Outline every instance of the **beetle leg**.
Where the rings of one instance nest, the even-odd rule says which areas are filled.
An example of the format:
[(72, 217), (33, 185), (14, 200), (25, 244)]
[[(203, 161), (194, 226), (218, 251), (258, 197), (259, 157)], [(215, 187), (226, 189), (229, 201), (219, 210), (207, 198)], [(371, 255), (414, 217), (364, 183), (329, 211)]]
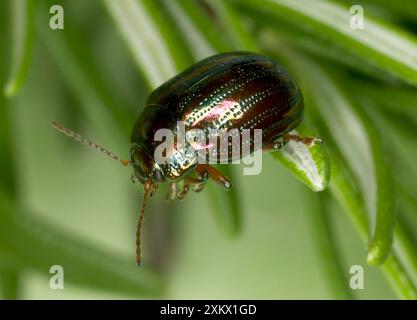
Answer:
[(197, 192), (201, 192), (204, 188), (205, 185), (208, 180), (209, 176), (209, 174), (204, 165), (197, 165), (194, 171), (200, 179), (200, 183), (196, 184), (194, 188), (194, 191)]
[(293, 141), (302, 143), (310, 147), (314, 146), (316, 144), (320, 144), (324, 142), (323, 139), (316, 137), (304, 137), (297, 135), (291, 134), (287, 134), (283, 136), (283, 140), (286, 142)]
[(215, 182), (220, 185), (228, 189), (232, 187), (232, 185), (228, 178), (215, 168), (207, 164), (201, 164), (197, 165), (196, 170), (198, 172), (207, 172), (208, 176)]
[(193, 191), (196, 192), (201, 192), (203, 190), (206, 183), (206, 181), (199, 183), (195, 185)]
[(207, 178), (200, 177), (195, 179), (191, 184), (193, 187), (193, 191), (196, 192), (201, 192), (204, 188), (205, 185), (208, 180), (208, 175), (207, 173)]
[(176, 198), (177, 194), (177, 190), (176, 183), (169, 183), (167, 195), (166, 193), (166, 200), (174, 200)]
[(179, 194), (178, 192), (178, 197), (179, 199), (183, 199), (187, 194), (192, 186), (195, 188), (199, 188), (201, 184), (203, 184), (206, 182), (200, 178), (189, 177), (185, 177), (182, 191)]
[(283, 147), (288, 141), (286, 141), (282, 138), (280, 138), (270, 143), (263, 146), (262, 149), (264, 151), (272, 151), (277, 150)]
[(180, 200), (184, 199), (185, 197), (188, 193), (190, 189), (190, 186), (189, 177), (185, 177), (187, 178), (184, 178), (183, 187), (181, 191), (177, 195)]
[(198, 164), (195, 168), (194, 171), (197, 175), (205, 181), (208, 180), (209, 176), (209, 174), (206, 168), (207, 165), (202, 164)]

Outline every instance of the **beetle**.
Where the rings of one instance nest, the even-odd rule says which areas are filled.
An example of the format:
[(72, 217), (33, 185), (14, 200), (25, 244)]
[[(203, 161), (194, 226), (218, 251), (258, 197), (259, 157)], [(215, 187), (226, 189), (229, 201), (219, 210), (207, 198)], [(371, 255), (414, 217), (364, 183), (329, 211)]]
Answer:
[[(132, 181), (144, 184), (144, 198), (137, 225), (137, 240), (136, 259), (139, 266), (141, 262), (141, 229), (147, 198), (156, 192), (158, 184), (165, 182), (169, 183), (167, 199), (184, 198), (189, 190), (201, 191), (205, 183), (210, 179), (227, 189), (233, 187), (228, 178), (215, 168), (206, 163), (200, 163), (195, 154), (187, 158), (180, 151), (177, 144), (168, 151), (170, 155), (165, 163), (157, 163), (154, 156), (159, 143), (155, 138), (157, 131), (164, 128), (172, 130), (177, 138), (178, 132), (177, 123), (182, 122), (187, 130), (199, 129), (204, 132), (219, 132), (225, 130), (237, 129), (241, 137), (244, 129), (262, 129), (262, 150), (267, 151), (279, 149), (291, 140), (311, 146), (323, 140), (315, 137), (303, 137), (289, 133), (302, 122), (304, 106), (302, 93), (294, 80), (282, 66), (272, 59), (259, 54), (248, 52), (229, 52), (212, 56), (195, 64), (163, 84), (151, 93), (143, 110), (137, 119), (132, 130), (130, 160), (124, 160), (105, 148), (86, 139), (54, 121), (53, 127), (77, 141), (102, 152), (126, 166), (133, 166)], [(233, 160), (232, 149), (229, 144), (227, 148), (228, 162)], [(255, 152), (254, 139), (250, 139), (251, 148), (249, 152)], [(178, 192), (178, 184), (182, 183), (182, 190)], [(240, 152), (238, 157), (245, 156)]]

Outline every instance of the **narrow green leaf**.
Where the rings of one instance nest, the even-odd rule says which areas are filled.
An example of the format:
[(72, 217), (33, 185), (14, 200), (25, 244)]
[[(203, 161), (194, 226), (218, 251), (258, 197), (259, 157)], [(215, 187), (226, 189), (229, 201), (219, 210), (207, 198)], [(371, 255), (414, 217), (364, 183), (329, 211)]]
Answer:
[(349, 168), (345, 160), (337, 149), (338, 148), (332, 147), (330, 152), (332, 165), (332, 179), (330, 185), (330, 190), (335, 198), (351, 220), (363, 242), (367, 243), (369, 240), (369, 222), (368, 222), (366, 210), (359, 186), (352, 172)]
[(415, 196), (414, 189), (410, 189), (404, 184), (402, 180), (397, 180), (398, 189), (396, 193), (398, 198), (399, 212), (404, 214), (402, 215), (406, 217), (406, 224), (410, 227), (417, 227), (417, 200)]
[(414, 36), (386, 22), (379, 21), (367, 14), (365, 28), (361, 30), (351, 29), (349, 21), (349, 8), (327, 0), (317, 0), (313, 1), (305, 0), (294, 1), (290, 0), (267, 0), (263, 1), (249, 0), (234, 0), (236, 2), (274, 14), (277, 19), (292, 20), (293, 24), (307, 28), (321, 36), (325, 36), (333, 44), (341, 45), (347, 52), (351, 52), (377, 66), (383, 71), (390, 73), (410, 84), (417, 85), (417, 41)]
[[(409, 272), (413, 275), (414, 284), (417, 285), (417, 254), (416, 249), (417, 245), (415, 240), (412, 236), (412, 231), (401, 219), (396, 227), (395, 234), (395, 238), (394, 249), (397, 254), (401, 260), (405, 262), (405, 266), (408, 267)], [(417, 212), (412, 212), (416, 214)]]
[(120, 34), (126, 43), (140, 71), (144, 73), (150, 87), (155, 88), (171, 77), (175, 75), (178, 71), (167, 43), (161, 32), (158, 22), (152, 19), (153, 15), (148, 13), (147, 8), (142, 1), (130, 0), (122, 0), (118, 1), (108, 0), (102, 0), (105, 6), (119, 31)]
[[(316, 192), (324, 190), (328, 185), (330, 178), (330, 161), (324, 145), (317, 144), (311, 147), (309, 147), (301, 143), (291, 141), (279, 150), (271, 153), (271, 154), (278, 162), (292, 173), (298, 179)], [(295, 134), (299, 134), (303, 136), (310, 136), (314, 135), (313, 131), (305, 125), (302, 125), (292, 132)]]
[[(390, 156), (393, 158), (395, 166), (393, 173), (395, 180), (399, 183), (403, 190), (411, 191), (417, 189), (417, 162), (413, 160), (417, 157), (417, 147), (415, 140), (417, 136), (415, 132), (416, 121), (412, 110), (414, 103), (413, 92), (406, 90), (403, 96), (401, 91), (387, 89), (385, 90), (380, 90), (380, 98), (374, 97), (372, 93), (369, 96), (359, 91), (359, 95), (358, 100), (364, 109), (368, 110), (371, 114), (375, 124), (379, 127), (380, 131), (385, 133), (384, 137), (387, 139), (391, 151)], [(394, 108), (395, 102), (389, 101), (398, 98), (398, 103), (403, 104), (404, 108), (400, 107)], [(407, 101), (407, 97), (412, 98)]]
[(383, 83), (375, 83), (367, 81), (350, 79), (349, 85), (352, 89), (352, 92), (362, 103), (390, 113), (394, 113), (399, 114), (416, 119), (417, 117), (417, 91), (413, 88), (393, 86), (389, 86)]
[(367, 107), (368, 115), (358, 113), (362, 119), (370, 138), (375, 168), (375, 174), (377, 189), (376, 199), (377, 203), (376, 212), (377, 212), (376, 221), (373, 238), (370, 244), (367, 260), (369, 264), (377, 265), (382, 263), (388, 255), (393, 238), (393, 232), (395, 224), (395, 191), (393, 187), (394, 183), (392, 174), (390, 169), (390, 162), (387, 158), (387, 147), (383, 145), (380, 131), (378, 131), (374, 125), (369, 125), (376, 120), (376, 110), (370, 110)]
[[(195, 60), (200, 60), (216, 53), (216, 49), (204, 35), (204, 31), (199, 29), (201, 25), (196, 25), (194, 20), (187, 13), (183, 6), (182, 7), (178, 1), (163, 0), (164, 5), (166, 9), (170, 12), (176, 23), (176, 26), (181, 33), (182, 34), (182, 38), (186, 40), (187, 44), (190, 49)], [(195, 8), (200, 16), (201, 15), (200, 8)]]
[(229, 36), (228, 38), (233, 42), (233, 46), (238, 50), (242, 50), (251, 51), (255, 52), (260, 50), (259, 49), (252, 34), (248, 32), (247, 28), (244, 24), (243, 20), (237, 13), (231, 2), (218, 0), (213, 0), (209, 3), (213, 9), (216, 13), (218, 17), (219, 23), (221, 23), (225, 31)]
[(370, 118), (366, 119), (368, 133), (372, 142), (374, 164), (377, 189), (376, 200), (376, 221), (373, 236), (368, 251), (367, 262), (372, 265), (378, 265), (383, 263), (389, 254), (393, 240), (393, 234), (396, 221), (395, 197), (393, 185), (394, 185), (388, 159), (385, 158), (386, 150), (382, 145), (379, 132), (374, 127), (369, 125), (371, 122)]
[(381, 266), (384, 273), (399, 297), (403, 299), (412, 300), (417, 300), (417, 290), (412, 281), (409, 277), (401, 262), (396, 255), (393, 254), (388, 257), (387, 261)]
[(377, 112), (373, 112), (373, 115), (376, 121), (380, 126), (381, 130), (385, 131), (391, 147), (394, 151), (395, 158), (397, 162), (395, 173), (396, 178), (402, 182), (409, 190), (414, 190), (417, 185), (416, 183), (417, 175), (417, 163), (414, 158), (417, 157), (417, 146), (415, 142), (416, 137), (413, 129), (415, 125), (408, 125), (408, 117), (398, 117), (392, 114), (388, 114)]
[(164, 0), (140, 0), (143, 5), (147, 15), (152, 19), (160, 34), (169, 50), (170, 57), (175, 64), (177, 72), (183, 70), (193, 63), (193, 57), (191, 51), (188, 46), (181, 33), (177, 28), (173, 28), (177, 23), (164, 5)]
[(12, 33), (11, 44), (10, 43), (12, 61), (10, 75), (4, 89), (4, 96), (11, 97), (17, 93), (24, 83), (28, 74), (32, 52), (33, 40), (34, 36), (32, 22), (34, 5), (35, 1), (25, 0), (15, 0), (9, 2), (11, 6), (11, 29)]
[(178, 0), (177, 3), (178, 5), (189, 19), (192, 24), (206, 40), (215, 51), (219, 52), (225, 52), (230, 51), (234, 49), (233, 43), (225, 32), (217, 25), (212, 21), (206, 12), (204, 12), (197, 2), (193, 1), (185, 0)]
[(64, 233), (37, 218), (30, 212), (20, 212), (3, 192), (0, 192), (0, 256), (12, 253), (14, 260), (18, 267), (24, 269), (34, 269), (48, 277), (51, 265), (60, 265), (64, 268), (66, 281), (84, 286), (134, 295), (153, 296), (160, 296), (163, 290), (162, 280), (155, 274), (150, 271), (145, 267), (138, 268), (134, 261), (120, 258), (107, 253), (93, 245), (86, 244), (85, 240), (75, 238)]
[(305, 196), (308, 200), (309, 209), (307, 214), (311, 232), (317, 251), (322, 272), (330, 292), (335, 299), (353, 299), (353, 295), (348, 284), (349, 283), (342, 265), (342, 258), (340, 252), (337, 247), (337, 240), (332, 229), (328, 202), (331, 200), (327, 192), (317, 194), (313, 194), (305, 192)]

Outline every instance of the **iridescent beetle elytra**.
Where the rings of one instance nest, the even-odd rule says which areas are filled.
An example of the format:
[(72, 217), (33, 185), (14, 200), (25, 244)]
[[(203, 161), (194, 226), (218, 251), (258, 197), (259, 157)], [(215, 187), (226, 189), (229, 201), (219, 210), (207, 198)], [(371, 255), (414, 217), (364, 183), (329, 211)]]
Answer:
[[(269, 151), (279, 149), (289, 141), (293, 140), (310, 146), (322, 140), (314, 137), (302, 137), (288, 133), (301, 123), (303, 116), (303, 99), (300, 89), (285, 69), (270, 58), (258, 54), (246, 52), (230, 52), (212, 56), (197, 63), (163, 84), (151, 94), (144, 109), (136, 121), (131, 136), (131, 149), (130, 160), (123, 160), (103, 147), (92, 142), (59, 124), (54, 122), (53, 127), (77, 141), (102, 152), (126, 166), (133, 166), (132, 181), (144, 184), (144, 198), (137, 225), (137, 246), (136, 259), (139, 266), (141, 261), (141, 228), (147, 199), (156, 192), (158, 184), (164, 182), (170, 183), (167, 198), (172, 199), (176, 198), (183, 199), (190, 189), (200, 192), (209, 179), (226, 188), (231, 188), (232, 184), (221, 172), (208, 164), (202, 164), (197, 161), (183, 161), (174, 155), (164, 164), (157, 163), (153, 156), (159, 142), (154, 139), (155, 132), (163, 127), (174, 131), (178, 121), (185, 122), (186, 129), (262, 129), (262, 150)], [(182, 189), (177, 191), (179, 181), (182, 185)]]

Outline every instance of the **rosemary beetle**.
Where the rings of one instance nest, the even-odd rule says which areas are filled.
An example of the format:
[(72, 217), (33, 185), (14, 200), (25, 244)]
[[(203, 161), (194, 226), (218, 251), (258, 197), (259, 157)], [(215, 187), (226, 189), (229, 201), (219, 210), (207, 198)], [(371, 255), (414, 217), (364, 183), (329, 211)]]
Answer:
[[(242, 136), (243, 130), (261, 130), (262, 142), (260, 148), (264, 151), (277, 150), (291, 140), (310, 146), (317, 142), (321, 142), (320, 138), (299, 136), (289, 133), (300, 124), (303, 118), (303, 95), (293, 79), (283, 67), (273, 60), (262, 55), (248, 52), (230, 52), (212, 56), (193, 65), (157, 88), (149, 97), (145, 107), (136, 121), (132, 130), (130, 160), (124, 160), (105, 148), (88, 140), (54, 121), (53, 126), (58, 130), (77, 141), (102, 152), (126, 166), (133, 167), (132, 181), (144, 184), (144, 197), (137, 225), (137, 246), (136, 259), (139, 266), (141, 259), (141, 228), (147, 199), (155, 193), (160, 183), (169, 183), (167, 199), (184, 198), (189, 190), (201, 191), (210, 179), (227, 189), (233, 187), (228, 178), (209, 164), (199, 161), (194, 153), (185, 157), (176, 143), (171, 149), (164, 151), (168, 154), (165, 163), (158, 163), (155, 159), (155, 152), (161, 143), (154, 138), (159, 129), (169, 129), (178, 137), (178, 123), (182, 122), (186, 131), (199, 130), (204, 133), (210, 131), (209, 135), (224, 130), (233, 130)], [(228, 163), (233, 160), (233, 147), (227, 146)], [(255, 151), (254, 138), (248, 140), (250, 153)], [(241, 157), (245, 155), (240, 152), (237, 157)]]

